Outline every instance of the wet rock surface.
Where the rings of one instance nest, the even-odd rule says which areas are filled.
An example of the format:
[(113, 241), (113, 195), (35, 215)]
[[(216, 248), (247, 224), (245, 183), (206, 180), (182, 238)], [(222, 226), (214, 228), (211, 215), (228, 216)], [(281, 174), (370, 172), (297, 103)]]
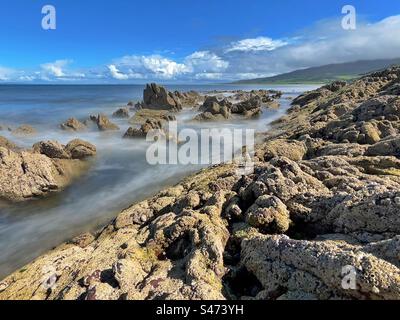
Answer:
[(97, 125), (99, 130), (102, 131), (116, 131), (120, 129), (119, 127), (108, 119), (108, 117), (102, 114), (100, 114), (96, 117), (91, 116), (92, 121), (94, 121)]
[(66, 122), (61, 124), (60, 126), (62, 130), (73, 131), (82, 131), (87, 129), (86, 125), (78, 120), (74, 118), (71, 118), (66, 121)]
[[(81, 236), (54, 249), (0, 282), (0, 299), (241, 299), (400, 299), (400, 187), (399, 132), (398, 85), (400, 81), (400, 68), (393, 68), (368, 75), (351, 83), (337, 82), (305, 94), (293, 100), (293, 106), (285, 117), (275, 122), (256, 149), (254, 173), (244, 176), (237, 175), (237, 164), (224, 164), (205, 169), (151, 198), (125, 209), (109, 224), (95, 234)], [(355, 275), (354, 287), (350, 288), (346, 278)], [(206, 108), (214, 108), (216, 102), (209, 99)], [(9, 150), (1, 148), (3, 154), (11, 154)], [(43, 285), (53, 282), (51, 287)]]
[(0, 144), (0, 199), (16, 202), (27, 200), (47, 195), (52, 192), (60, 191), (70, 184), (76, 178), (88, 167), (88, 164), (79, 160), (96, 155), (96, 149), (92, 144), (79, 140), (73, 140), (66, 147), (55, 141), (43, 141), (35, 144), (31, 150), (20, 149), (10, 142)]
[[(251, 119), (261, 115), (263, 107), (268, 108), (279, 108), (279, 104), (267, 93), (269, 92), (263, 93), (252, 91), (250, 92), (239, 92), (229, 99), (225, 97), (221, 99), (216, 96), (206, 96), (203, 104), (200, 108), (201, 113), (194, 118), (195, 121), (217, 121), (233, 119), (237, 117), (243, 119)], [(280, 95), (274, 95), (277, 99)]]
[(162, 86), (152, 83), (150, 84), (147, 84), (143, 94), (143, 103), (141, 103), (140, 108), (143, 108), (159, 110), (167, 110), (172, 112), (176, 112), (181, 111), (183, 107), (190, 107), (196, 105), (201, 98), (197, 92), (192, 91), (184, 93), (176, 91), (172, 93)]

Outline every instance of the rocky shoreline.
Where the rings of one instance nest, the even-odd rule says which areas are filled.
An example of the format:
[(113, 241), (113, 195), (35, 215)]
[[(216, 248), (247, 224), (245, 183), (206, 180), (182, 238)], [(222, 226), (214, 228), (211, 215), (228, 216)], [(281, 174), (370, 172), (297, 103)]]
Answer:
[[(71, 299), (90, 300), (115, 299), (395, 299), (400, 298), (400, 67), (371, 74), (351, 83), (336, 82), (294, 99), (288, 114), (275, 122), (272, 129), (263, 135), (263, 142), (256, 147), (254, 174), (238, 177), (236, 164), (222, 164), (203, 170), (149, 199), (125, 209), (109, 224), (95, 234), (84, 234), (54, 249), (0, 282), (0, 299)], [(225, 114), (224, 105), (234, 111), (236, 104), (221, 103), (219, 99), (210, 104), (216, 114)], [(349, 273), (342, 270), (352, 270), (355, 275), (355, 287), (348, 288), (343, 281)], [(180, 109), (176, 99), (168, 94), (167, 104), (175, 111)], [(150, 98), (146, 103), (155, 104)]]

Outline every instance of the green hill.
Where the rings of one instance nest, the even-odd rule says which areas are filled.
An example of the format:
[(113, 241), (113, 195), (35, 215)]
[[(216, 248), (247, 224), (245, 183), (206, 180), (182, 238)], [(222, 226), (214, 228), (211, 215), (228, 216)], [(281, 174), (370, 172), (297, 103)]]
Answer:
[(400, 58), (395, 59), (373, 60), (365, 60), (345, 63), (337, 64), (333, 64), (299, 70), (271, 77), (245, 80), (234, 82), (236, 84), (288, 84), (321, 83), (330, 82), (336, 80), (349, 80), (370, 72), (386, 68), (393, 65), (400, 65)]

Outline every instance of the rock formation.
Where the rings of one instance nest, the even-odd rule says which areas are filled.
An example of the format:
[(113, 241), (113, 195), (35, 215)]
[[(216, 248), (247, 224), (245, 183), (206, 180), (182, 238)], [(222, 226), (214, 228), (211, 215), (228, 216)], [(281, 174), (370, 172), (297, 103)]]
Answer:
[[(203, 170), (149, 199), (125, 209), (112, 222), (96, 233), (83, 235), (56, 248), (0, 282), (0, 299), (264, 299), (268, 300), (297, 299), (400, 299), (400, 218), (399, 101), (400, 67), (373, 73), (351, 83), (337, 82), (297, 97), (287, 115), (275, 122), (256, 149), (254, 173), (242, 176), (237, 174), (237, 164), (223, 164)], [(354, 283), (349, 288), (348, 276), (353, 276)], [(53, 281), (53, 287), (42, 285)]]
[(113, 117), (116, 118), (129, 118), (129, 112), (128, 108), (119, 108), (118, 110), (113, 113)]
[(31, 126), (29, 125), (22, 125), (17, 128), (11, 131), (12, 134), (16, 136), (32, 136), (37, 134), (37, 130)]
[(250, 119), (259, 116), (262, 112), (262, 104), (260, 96), (253, 96), (248, 99), (235, 104), (231, 103), (226, 97), (220, 100), (215, 96), (210, 96), (205, 99), (203, 104), (200, 108), (201, 113), (194, 118), (195, 121), (211, 121), (226, 120), (232, 118), (232, 115), (237, 115), (243, 118)]
[(40, 142), (34, 145), (32, 151), (19, 149), (9, 142), (4, 143), (4, 139), (0, 139), (0, 178), (0, 198), (3, 199), (16, 202), (46, 195), (52, 192), (59, 191), (71, 183), (73, 179), (79, 175), (88, 165), (79, 159), (83, 159), (95, 155), (96, 149), (92, 144), (79, 140), (73, 140), (66, 147), (55, 141)]
[(201, 99), (200, 95), (196, 92), (192, 91), (183, 93), (177, 91), (173, 92), (170, 92), (163, 87), (153, 83), (151, 84), (147, 84), (143, 94), (143, 102), (136, 106), (137, 109), (145, 108), (149, 109), (162, 110), (167, 110), (172, 112), (176, 112), (180, 111), (184, 107), (191, 107), (197, 104)]
[(100, 114), (96, 117), (97, 116), (91, 116), (91, 120), (95, 122), (96, 123), (99, 130), (102, 131), (115, 131), (120, 129), (117, 125), (111, 122), (108, 118), (108, 117), (102, 114)]
[(86, 125), (74, 118), (70, 118), (64, 123), (63, 123), (60, 125), (61, 129), (69, 131), (82, 131), (87, 129)]
[(139, 127), (141, 128), (136, 128), (130, 127), (124, 135), (124, 138), (145, 138), (150, 131), (153, 130), (162, 130), (162, 122), (160, 121), (152, 120), (148, 119)]

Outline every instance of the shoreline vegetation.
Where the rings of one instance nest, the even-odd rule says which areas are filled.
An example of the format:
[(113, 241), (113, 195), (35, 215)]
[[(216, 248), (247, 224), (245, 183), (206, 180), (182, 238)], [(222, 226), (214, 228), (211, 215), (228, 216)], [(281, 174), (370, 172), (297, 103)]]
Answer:
[[(238, 177), (236, 164), (222, 164), (205, 169), (184, 179), (178, 184), (124, 210), (112, 221), (96, 233), (86, 233), (63, 244), (7, 277), (0, 282), (0, 299), (77, 299), (81, 300), (126, 299), (265, 299), (400, 299), (400, 191), (400, 66), (370, 74), (352, 82), (337, 81), (295, 98), (287, 114), (274, 122), (270, 130), (261, 135), (263, 141), (256, 145), (254, 174)], [(237, 112), (245, 118), (258, 114), (272, 96), (278, 92), (259, 92), (242, 98), (248, 103), (209, 99), (201, 100), (201, 121), (228, 119)], [(132, 108), (148, 107), (159, 110), (181, 110), (182, 104), (177, 101), (199, 99), (198, 95), (166, 92), (161, 86), (149, 85), (142, 105), (131, 104)], [(149, 127), (162, 127), (162, 121), (158, 120), (130, 130), (130, 134), (141, 137)], [(100, 128), (112, 126), (99, 116), (90, 119)], [(355, 273), (354, 286), (349, 287), (346, 276)], [(81, 123), (71, 121), (70, 126), (81, 127)]]

